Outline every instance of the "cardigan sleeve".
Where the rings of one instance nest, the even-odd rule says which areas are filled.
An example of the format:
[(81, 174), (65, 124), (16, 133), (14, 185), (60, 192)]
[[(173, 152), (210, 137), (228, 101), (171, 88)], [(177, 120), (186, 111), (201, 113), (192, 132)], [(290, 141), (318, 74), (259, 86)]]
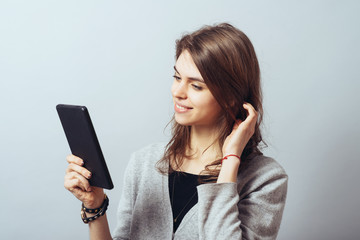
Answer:
[(263, 167), (248, 169), (242, 173), (244, 177), (239, 176), (238, 183), (219, 183), (205, 184), (198, 186), (199, 206), (198, 212), (199, 226), (199, 239), (204, 239), (208, 240), (213, 239), (219, 240), (224, 239), (244, 239), (248, 240), (263, 239), (276, 239), (280, 225), (287, 192), (287, 183), (288, 177), (282, 168), (276, 162), (272, 162), (276, 164), (267, 165)]
[(118, 222), (117, 220), (117, 225), (113, 234), (113, 240), (121, 240), (130, 239), (130, 233), (133, 210), (133, 200), (136, 196), (134, 195), (136, 186), (134, 184), (135, 180), (133, 179), (136, 175), (134, 173), (134, 160), (135, 154), (133, 154), (125, 170), (124, 177), (123, 186), (121, 195), (117, 212)]

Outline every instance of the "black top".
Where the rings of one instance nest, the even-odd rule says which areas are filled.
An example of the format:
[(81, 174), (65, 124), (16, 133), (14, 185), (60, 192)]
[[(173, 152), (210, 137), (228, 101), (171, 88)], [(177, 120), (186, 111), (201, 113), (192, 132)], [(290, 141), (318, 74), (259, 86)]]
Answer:
[(200, 184), (199, 179), (199, 175), (191, 174), (190, 173), (174, 171), (169, 176), (169, 191), (172, 210), (174, 223), (173, 221), (173, 231), (175, 232), (181, 222), (183, 218), (186, 214), (198, 201), (198, 196), (196, 187)]

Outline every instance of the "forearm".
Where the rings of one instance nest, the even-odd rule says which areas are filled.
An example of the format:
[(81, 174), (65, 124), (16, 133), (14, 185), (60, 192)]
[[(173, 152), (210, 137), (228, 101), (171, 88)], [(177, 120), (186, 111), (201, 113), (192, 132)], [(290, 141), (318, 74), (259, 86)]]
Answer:
[(217, 183), (221, 183), (232, 182), (236, 183), (237, 181), (238, 167), (239, 169), (240, 164), (240, 160), (237, 158), (233, 156), (231, 156), (224, 160), (223, 161), (219, 175), (217, 181)]
[(198, 188), (198, 194), (199, 198), (198, 203), (199, 236), (199, 240), (226, 240), (230, 239), (234, 240), (238, 240), (242, 239), (242, 231), (240, 227), (241, 223), (239, 216), (239, 211), (237, 204), (239, 201), (239, 196), (237, 190), (237, 184), (229, 182), (231, 183), (201, 184)]
[[(90, 239), (93, 240), (110, 240), (112, 239), (107, 219), (106, 214), (89, 223), (89, 227)], [(92, 215), (88, 214), (90, 218), (90, 216)]]

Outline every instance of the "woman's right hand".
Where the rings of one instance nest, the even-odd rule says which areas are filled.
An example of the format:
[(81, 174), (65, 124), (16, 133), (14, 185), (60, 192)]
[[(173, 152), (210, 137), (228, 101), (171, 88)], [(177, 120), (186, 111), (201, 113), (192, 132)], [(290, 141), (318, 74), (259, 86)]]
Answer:
[(90, 186), (88, 179), (92, 178), (91, 177), (91, 173), (86, 168), (82, 167), (84, 163), (82, 159), (73, 155), (69, 155), (66, 159), (69, 164), (66, 170), (64, 181), (64, 187), (68, 190), (77, 198), (83, 203), (86, 208), (91, 208), (91, 209), (100, 207), (104, 200), (104, 192), (102, 188), (94, 187)]

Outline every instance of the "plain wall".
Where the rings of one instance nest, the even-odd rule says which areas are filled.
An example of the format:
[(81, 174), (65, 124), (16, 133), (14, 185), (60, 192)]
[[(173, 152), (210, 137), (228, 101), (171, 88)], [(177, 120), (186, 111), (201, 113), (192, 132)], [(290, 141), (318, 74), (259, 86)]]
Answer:
[(131, 152), (153, 142), (169, 140), (169, 129), (164, 129), (173, 113), (170, 91), (174, 60), (174, 43), (183, 33), (194, 30), (205, 24), (229, 22), (244, 31), (253, 42), (261, 65), (265, 108), (264, 137), (269, 146), (263, 152), (275, 158), (286, 170), (289, 176), (288, 198), (278, 239), (360, 239), (359, 185), (359, 119), (359, 89), (360, 35), (359, 20), (360, 4), (356, 1), (204, 1), (108, 1), (1, 0), (0, 5), (0, 148), (1, 173), (0, 177), (1, 239), (85, 239), (88, 235), (87, 226), (80, 220), (80, 202), (64, 189), (63, 181), (66, 165), (65, 158), (70, 152), (55, 109), (57, 103), (81, 104), (88, 107), (115, 185), (113, 191), (107, 191), (110, 199), (108, 214), (111, 230), (116, 226), (116, 210), (122, 187), (123, 173)]

